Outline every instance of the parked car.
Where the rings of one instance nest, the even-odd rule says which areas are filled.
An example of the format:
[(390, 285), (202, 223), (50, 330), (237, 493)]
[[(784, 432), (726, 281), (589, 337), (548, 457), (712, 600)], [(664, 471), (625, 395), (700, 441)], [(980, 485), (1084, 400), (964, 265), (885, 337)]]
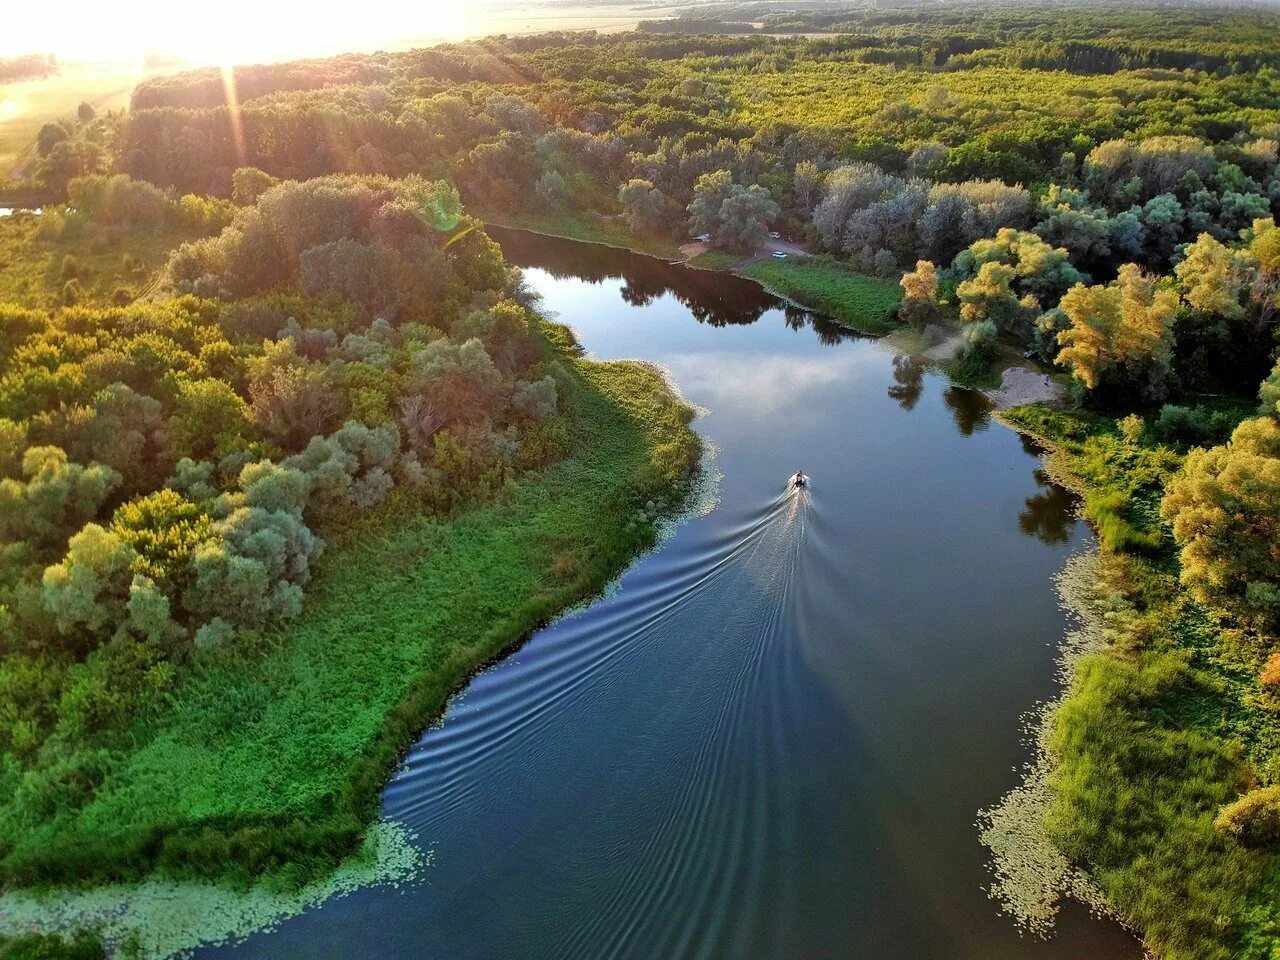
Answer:
[(696, 237), (697, 242), (708, 243), (711, 241), (711, 234), (702, 234)]
[(788, 254), (783, 251), (775, 251), (772, 255), (774, 259), (784, 260), (788, 258)]
[(770, 238), (776, 241), (781, 239), (781, 234), (775, 231), (770, 233)]

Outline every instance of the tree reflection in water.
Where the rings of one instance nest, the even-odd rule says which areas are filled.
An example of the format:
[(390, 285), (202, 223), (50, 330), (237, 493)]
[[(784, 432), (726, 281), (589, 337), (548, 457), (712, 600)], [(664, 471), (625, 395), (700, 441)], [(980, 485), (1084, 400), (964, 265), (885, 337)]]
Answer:
[(951, 411), (958, 430), (963, 436), (971, 436), (976, 432), (986, 430), (989, 424), (991, 403), (978, 391), (954, 387), (947, 388), (943, 395), (944, 402)]
[(697, 321), (716, 327), (754, 323), (770, 310), (783, 308), (786, 325), (796, 330), (811, 328), (821, 343), (831, 346), (858, 336), (854, 332), (796, 306), (781, 301), (753, 281), (721, 272), (688, 269), (659, 259), (594, 244), (558, 242), (528, 232), (489, 226), (486, 231), (500, 242), (509, 259), (562, 279), (573, 279), (598, 284), (615, 279), (622, 279), (621, 298), (629, 305), (643, 307), (668, 294), (685, 306)]
[(1054, 482), (1045, 469), (1036, 469), (1033, 474), (1037, 484), (1043, 488), (1043, 492), (1026, 499), (1024, 508), (1019, 517), (1019, 528), (1029, 536), (1033, 536), (1048, 544), (1067, 543), (1077, 520), (1078, 497), (1070, 490)]
[(923, 388), (925, 365), (919, 358), (899, 353), (893, 359), (893, 374), (895, 383), (888, 388), (887, 393), (889, 397), (897, 402), (904, 411), (912, 411), (922, 395)]

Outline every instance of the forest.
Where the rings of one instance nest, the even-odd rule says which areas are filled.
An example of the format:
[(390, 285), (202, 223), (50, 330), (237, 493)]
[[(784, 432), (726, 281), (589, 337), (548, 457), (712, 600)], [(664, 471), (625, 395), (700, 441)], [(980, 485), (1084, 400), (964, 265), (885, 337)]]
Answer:
[[(617, 519), (656, 503), (641, 525), (592, 530), (575, 514), (542, 519), (567, 530), (552, 557), (527, 530), (517, 549), (533, 580), (494, 617), (524, 631), (574, 592), (598, 586), (645, 542), (699, 460), (688, 413), (649, 371), (593, 366), (544, 318), (483, 230), (482, 221), (528, 226), (668, 254), (704, 235), (703, 267), (729, 267), (779, 234), (814, 255), (746, 271), (770, 288), (861, 329), (956, 330), (963, 345), (948, 371), (961, 381), (990, 385), (1010, 349), (1070, 387), (1067, 408), (1019, 407), (1003, 418), (1050, 448), (1054, 477), (1081, 492), (1103, 558), (1093, 600), (1107, 613), (1107, 649), (1085, 660), (1052, 730), (1054, 801), (1044, 828), (1161, 958), (1267, 958), (1279, 944), (1274, 907), (1280, 860), (1280, 16), (1260, 7), (928, 5), (912, 8), (726, 14), (724, 20), (648, 21), (632, 34), (547, 34), (282, 64), (190, 72), (143, 81), (125, 114), (87, 111), (41, 129), (30, 182), (48, 211), (0, 222), (0, 356), (0, 796), (0, 879), (17, 884), (137, 876), (154, 867), (214, 877), (321, 871), (354, 845), (382, 775), (449, 684), (407, 686), (389, 672), (373, 677), (378, 703), (364, 731), (376, 761), (341, 743), (315, 772), (294, 759), (313, 808), (308, 828), (263, 835), (282, 799), (231, 790), (212, 828), (156, 785), (177, 762), (169, 738), (214, 722), (209, 690), (259, 668), (285, 671), (287, 644), (318, 644), (311, 581), (332, 585), (388, 516), (478, 523), (578, 469), (587, 437), (614, 458), (592, 474), (597, 508)], [(198, 777), (207, 797), (230, 772), (211, 758)], [(645, 415), (625, 424), (615, 409), (621, 397), (641, 398)]]

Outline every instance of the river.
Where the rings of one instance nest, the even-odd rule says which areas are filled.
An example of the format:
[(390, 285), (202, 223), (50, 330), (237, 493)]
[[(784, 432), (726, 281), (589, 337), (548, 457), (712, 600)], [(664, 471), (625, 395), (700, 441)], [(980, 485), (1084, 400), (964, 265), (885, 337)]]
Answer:
[[(679, 268), (629, 253), (494, 229), (493, 234), (554, 313), (598, 359), (641, 357), (666, 367), (684, 397), (706, 411), (696, 426), (714, 448), (718, 503), (630, 568), (609, 596), (537, 633), (516, 653), (478, 676), (415, 746), (384, 794), (384, 814), (411, 827), (432, 859), (421, 882), (401, 889), (374, 888), (332, 901), (236, 946), (205, 949), (200, 957), (522, 960), (597, 958), (756, 960), (1138, 960), (1140, 948), (1120, 927), (1068, 905), (1051, 940), (1022, 935), (983, 890), (991, 876), (974, 818), (1019, 781), (1025, 712), (1054, 692), (1054, 658), (1066, 625), (1051, 583), (1068, 556), (1092, 544), (1069, 493), (1048, 482), (1030, 445), (993, 421), (981, 395), (954, 387), (886, 347), (780, 303), (747, 280)], [(786, 495), (784, 480), (800, 466), (813, 480), (808, 492)]]

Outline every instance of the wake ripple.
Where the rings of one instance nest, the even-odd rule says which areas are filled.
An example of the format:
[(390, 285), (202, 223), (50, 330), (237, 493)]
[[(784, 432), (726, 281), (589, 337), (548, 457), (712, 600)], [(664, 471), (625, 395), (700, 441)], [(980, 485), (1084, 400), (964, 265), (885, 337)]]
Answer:
[[(523, 954), (573, 958), (730, 956), (786, 936), (786, 931), (769, 927), (766, 912), (794, 917), (796, 910), (776, 910), (794, 870), (780, 870), (800, 824), (784, 773), (800, 732), (791, 721), (802, 698), (815, 692), (796, 635), (806, 601), (804, 585), (809, 529), (822, 527), (811, 489), (788, 492), (716, 525), (705, 524), (679, 549), (669, 548), (628, 575), (616, 595), (537, 634), (518, 654), (482, 675), (452, 707), (441, 726), (426, 733), (387, 792), (385, 812), (416, 830), (436, 849), (438, 868), (449, 869), (451, 845), (458, 844), (457, 871), (470, 873), (476, 886), (465, 895), (524, 900), (522, 848), (532, 848), (526, 868), (546, 867), (549, 847), (568, 885), (560, 895), (593, 900), (588, 922), (576, 923), (555, 945), (539, 942), (537, 921), (530, 915)], [(477, 808), (512, 821), (513, 842), (504, 849), (466, 852)], [(456, 878), (438, 878), (440, 894), (462, 897)], [(610, 765), (608, 770), (576, 769), (584, 753)], [(597, 741), (589, 752), (580, 747), (587, 736)]]

